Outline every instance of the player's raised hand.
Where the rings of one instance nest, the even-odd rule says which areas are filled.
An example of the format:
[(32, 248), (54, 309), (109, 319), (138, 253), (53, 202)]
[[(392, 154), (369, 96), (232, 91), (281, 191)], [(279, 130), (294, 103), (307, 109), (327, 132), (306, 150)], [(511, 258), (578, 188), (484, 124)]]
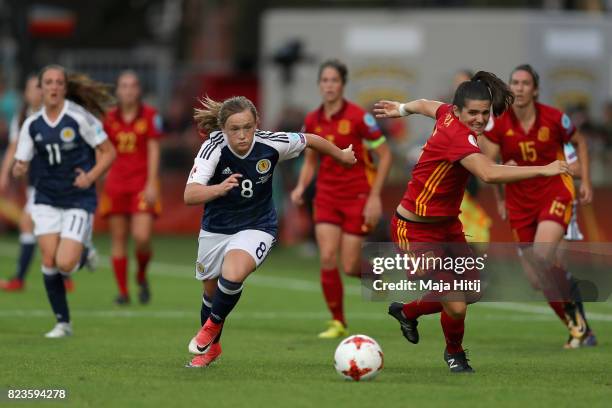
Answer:
[(353, 165), (357, 162), (354, 151), (353, 150), (353, 146), (351, 143), (347, 148), (343, 149), (342, 149), (340, 157), (337, 160), (339, 163), (347, 167), (349, 167)]
[(220, 195), (223, 196), (227, 195), (229, 191), (235, 187), (239, 187), (239, 181), (238, 181), (242, 176), (242, 174), (236, 173), (234, 173), (226, 178), (223, 182), (219, 184), (220, 188)]
[(303, 197), (304, 189), (302, 186), (298, 185), (291, 191), (290, 196), (290, 198), (293, 204), (299, 206), (303, 205), (304, 202)]
[(84, 170), (80, 168), (76, 168), (75, 171), (77, 174), (77, 176), (73, 184), (76, 187), (82, 189), (86, 189), (90, 187), (92, 185), (93, 181), (89, 175)]
[(569, 165), (565, 161), (559, 160), (550, 163), (544, 167), (543, 176), (553, 176), (557, 175), (564, 174), (572, 175), (570, 169)]
[(382, 100), (375, 103), (373, 111), (375, 114), (376, 118), (397, 118), (401, 117), (400, 110), (399, 112), (400, 103), (395, 101)]

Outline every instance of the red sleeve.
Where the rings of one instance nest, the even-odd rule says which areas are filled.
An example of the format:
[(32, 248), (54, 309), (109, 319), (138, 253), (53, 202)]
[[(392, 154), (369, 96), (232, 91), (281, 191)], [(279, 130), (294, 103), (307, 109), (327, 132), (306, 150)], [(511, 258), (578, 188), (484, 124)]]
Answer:
[(150, 107), (149, 120), (149, 131), (147, 135), (147, 139), (159, 139), (162, 134), (162, 121), (161, 117), (158, 112), (154, 109)]
[(315, 134), (315, 132), (313, 130), (312, 120), (312, 116), (311, 114), (307, 114), (304, 120), (304, 123), (301, 130), (302, 133), (308, 133)]
[(106, 134), (110, 137), (111, 133), (111, 120), (110, 115), (111, 114), (107, 113), (104, 118), (103, 124), (103, 128)]
[(499, 120), (496, 121), (493, 115), (491, 115), (489, 122), (486, 127), (483, 135), (492, 142), (500, 145), (501, 141)]
[(478, 153), (482, 153), (479, 147), (475, 136), (467, 132), (459, 132), (451, 136), (449, 141), (448, 148), (446, 152), (446, 157), (448, 161), (455, 162), (460, 160), (471, 154)]
[(442, 116), (447, 113), (452, 109), (452, 104), (441, 104), (436, 111), (436, 120), (437, 120)]
[(383, 135), (373, 115), (368, 112), (364, 110), (357, 113), (356, 124), (358, 131), (359, 136), (363, 139), (367, 140), (372, 141), (378, 140)]
[(555, 111), (557, 117), (556, 121), (559, 134), (561, 138), (562, 143), (568, 143), (576, 132), (576, 128), (575, 126), (567, 114), (559, 111)]

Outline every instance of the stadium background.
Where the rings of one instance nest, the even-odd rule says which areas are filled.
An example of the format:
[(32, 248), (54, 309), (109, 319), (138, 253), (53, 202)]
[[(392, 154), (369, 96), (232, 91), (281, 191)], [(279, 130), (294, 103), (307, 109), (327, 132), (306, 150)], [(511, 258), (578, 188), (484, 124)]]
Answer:
[[(25, 76), (53, 61), (111, 84), (123, 68), (136, 69), (143, 81), (147, 101), (159, 108), (165, 120), (162, 147), (163, 216), (156, 222), (155, 255), (151, 265), (152, 303), (121, 308), (112, 304), (116, 289), (108, 259), (109, 241), (104, 223), (96, 219), (95, 245), (103, 256), (100, 269), (94, 274), (83, 272), (75, 277), (77, 289), (68, 297), (74, 315), (75, 337), (53, 343), (42, 337), (52, 320), (36, 258), (30, 269), (26, 291), (0, 294), (0, 388), (66, 388), (69, 406), (353, 406), (357, 405), (412, 406), (609, 406), (612, 321), (609, 302), (590, 303), (588, 313), (600, 341), (600, 347), (570, 351), (561, 349), (567, 332), (544, 303), (482, 302), (471, 307), (466, 340), (477, 375), (471, 378), (448, 376), (440, 355), (444, 344), (436, 317), (423, 317), (419, 347), (408, 346), (387, 314), (385, 302), (364, 302), (358, 282), (344, 279), (350, 332), (375, 336), (385, 351), (385, 370), (373, 384), (345, 384), (333, 370), (332, 357), (336, 342), (323, 342), (315, 337), (328, 315), (320, 292), (317, 255), (309, 244), (310, 225), (307, 211), (289, 205), (288, 192), (293, 187), (300, 162), (287, 163), (277, 174), (276, 204), (281, 210), (281, 245), (248, 281), (246, 292), (227, 325), (222, 362), (210, 370), (194, 372), (182, 368), (188, 358), (185, 345), (199, 325), (201, 288), (192, 278), (201, 208), (182, 205), (184, 182), (201, 141), (190, 117), (197, 97), (206, 94), (219, 99), (242, 93), (257, 102), (265, 129), (298, 130), (305, 112), (320, 104), (315, 78), (319, 61), (335, 56), (349, 63), (350, 77), (346, 96), (366, 106), (379, 97), (449, 99), (453, 74), (460, 69), (488, 69), (506, 79), (512, 66), (526, 62), (534, 64), (542, 76), (542, 100), (566, 109), (589, 138), (595, 194), (594, 204), (580, 208), (581, 226), (590, 240), (609, 241), (612, 224), (607, 207), (612, 204), (612, 57), (612, 2), (571, 0), (513, 1), (455, 0), (388, 0), (258, 1), (140, 0), (38, 1), (0, 0), (0, 150), (6, 148), (8, 120), (17, 108)], [(413, 119), (381, 123), (392, 144), (395, 165), (384, 193), (385, 213), (390, 215), (409, 178), (409, 170), (432, 123)], [(0, 277), (8, 277), (14, 267), (18, 244), (15, 223), (23, 201), (22, 186), (14, 182), (9, 194), (0, 196)], [(510, 240), (508, 228), (497, 216), (490, 188), (483, 187), (478, 198), (493, 220), (492, 240)], [(518, 275), (517, 268), (502, 262), (500, 272)], [(384, 239), (388, 224), (384, 220), (374, 239)]]
[[(165, 135), (162, 142), (162, 180), (164, 213), (156, 224), (156, 232), (185, 234), (197, 231), (200, 208), (186, 208), (181, 201), (184, 180), (200, 141), (189, 115), (197, 98), (205, 94), (220, 99), (240, 93), (256, 101), (265, 129), (298, 130), (305, 113), (319, 104), (316, 76), (317, 63), (334, 56), (348, 62), (350, 73), (347, 96), (365, 106), (382, 97), (405, 100), (422, 97), (449, 99), (453, 74), (460, 69), (488, 69), (507, 79), (512, 66), (528, 61), (539, 70), (542, 78), (541, 99), (568, 111), (587, 136), (592, 158), (593, 181), (596, 189), (594, 205), (580, 208), (579, 218), (589, 240), (607, 241), (612, 221), (606, 214), (612, 195), (610, 173), (612, 169), (612, 102), (612, 29), (609, 1), (440, 1), (264, 1), (91, 1), (87, 2), (53, 1), (28, 2), (0, 0), (0, 43), (2, 116), (0, 120), (0, 150), (7, 146), (7, 122), (19, 105), (18, 98), (25, 76), (52, 61), (112, 84), (121, 69), (133, 68), (142, 76), (147, 100), (162, 111)], [(432, 124), (425, 118), (381, 123), (392, 144), (395, 165), (385, 191), (385, 204), (388, 215), (402, 193), (414, 160)], [(278, 188), (276, 200), (281, 216), (281, 244), (302, 242), (310, 233), (309, 215), (302, 209), (291, 208), (287, 195)], [(23, 196), (17, 185), (0, 200), (0, 230), (13, 230)], [(490, 188), (483, 188), (478, 198), (493, 219), (491, 240), (509, 241), (508, 227), (497, 218)], [(276, 181), (287, 191), (294, 184), (299, 162), (283, 167)], [(107, 226), (97, 218), (95, 231), (104, 232)]]

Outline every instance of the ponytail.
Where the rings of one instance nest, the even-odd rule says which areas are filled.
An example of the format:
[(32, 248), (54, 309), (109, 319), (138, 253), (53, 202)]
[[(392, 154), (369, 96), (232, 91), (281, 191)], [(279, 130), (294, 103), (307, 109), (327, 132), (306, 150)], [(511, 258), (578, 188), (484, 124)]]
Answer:
[(67, 75), (67, 89), (66, 98), (71, 100), (82, 106), (91, 113), (100, 118), (104, 117), (107, 107), (114, 103), (114, 98), (110, 92), (111, 86), (94, 80), (85, 74), (77, 73), (72, 73)]
[(500, 115), (511, 106), (514, 100), (514, 96), (506, 84), (500, 79), (492, 73), (484, 71), (479, 71), (472, 77), (470, 81), (463, 82), (456, 90), (452, 103), (461, 109), (466, 105), (466, 100), (486, 100), (491, 101), (492, 110), (495, 115)]
[(50, 69), (55, 69), (64, 73), (66, 88), (66, 99), (69, 99), (82, 106), (91, 113), (100, 118), (104, 117), (107, 107), (114, 103), (114, 98), (110, 92), (111, 88), (109, 85), (96, 81), (84, 74), (78, 73), (72, 73), (68, 74), (63, 66), (55, 64), (44, 66), (39, 75), (39, 82), (42, 87), (42, 78), (45, 72)]
[(207, 96), (199, 100), (201, 108), (194, 108), (194, 119), (197, 125), (198, 129), (208, 134), (220, 129), (217, 119), (222, 106), (222, 103), (216, 101)]
[(231, 115), (249, 110), (252, 114), (256, 122), (258, 118), (258, 113), (253, 103), (247, 98), (243, 96), (237, 96), (226, 99), (222, 102), (218, 102), (207, 96), (199, 100), (201, 108), (194, 108), (194, 116), (198, 129), (208, 134), (216, 130), (220, 130)]

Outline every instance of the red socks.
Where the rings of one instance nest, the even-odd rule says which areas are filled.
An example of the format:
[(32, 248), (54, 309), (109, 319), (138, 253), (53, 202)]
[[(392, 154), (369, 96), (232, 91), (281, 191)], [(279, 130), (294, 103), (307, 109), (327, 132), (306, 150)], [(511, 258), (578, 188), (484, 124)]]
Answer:
[(337, 320), (341, 322), (346, 326), (343, 308), (343, 286), (340, 274), (337, 268), (332, 269), (321, 269), (321, 275), (320, 276), (322, 288), (325, 300), (334, 320)]
[(127, 257), (121, 257), (119, 258), (112, 258), (112, 263), (115, 276), (116, 280), (119, 290), (120, 294), (126, 296), (128, 295), (127, 280)]
[(567, 325), (568, 321), (565, 315), (565, 311), (564, 306), (566, 302), (556, 301), (549, 301), (548, 303), (555, 313), (564, 324)]
[(439, 298), (439, 294), (427, 293), (422, 298), (412, 302), (404, 304), (403, 309), (403, 313), (406, 318), (410, 320), (414, 320), (423, 315), (425, 315), (437, 313), (443, 310), (442, 304), (438, 300), (434, 300)]
[(145, 252), (137, 251), (136, 256), (138, 265), (137, 280), (138, 284), (146, 283), (146, 275), (147, 267), (152, 256), (152, 253), (149, 251)]
[(459, 319), (454, 319), (442, 311), (440, 321), (444, 334), (448, 353), (453, 354), (463, 351), (462, 344), (464, 333), (464, 326), (465, 316)]

